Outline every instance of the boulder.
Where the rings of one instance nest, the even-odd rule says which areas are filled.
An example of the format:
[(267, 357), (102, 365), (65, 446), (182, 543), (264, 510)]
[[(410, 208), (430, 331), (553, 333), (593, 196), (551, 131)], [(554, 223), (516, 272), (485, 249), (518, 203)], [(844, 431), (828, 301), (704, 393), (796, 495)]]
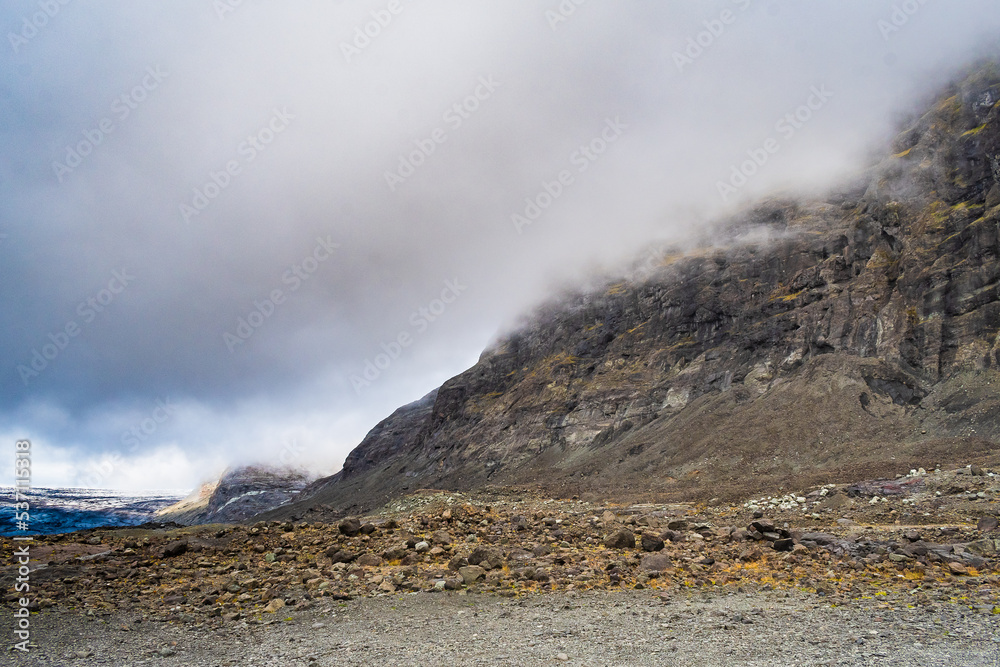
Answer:
[(617, 549), (634, 548), (636, 544), (635, 537), (633, 533), (627, 529), (621, 528), (608, 535), (604, 541), (604, 545), (609, 548)]
[(664, 540), (657, 536), (645, 532), (641, 537), (641, 546), (644, 551), (648, 552), (659, 551), (663, 549), (665, 545)]
[(459, 574), (466, 585), (469, 585), (484, 577), (486, 571), (481, 567), (474, 565), (459, 567)]
[(643, 556), (640, 565), (640, 569), (645, 572), (661, 572), (666, 570), (672, 566), (672, 561), (666, 554), (656, 553)]
[(357, 518), (348, 518), (340, 522), (338, 526), (339, 531), (344, 535), (350, 537), (356, 536), (361, 530), (362, 523)]
[(162, 549), (162, 557), (166, 558), (178, 556), (184, 553), (188, 550), (188, 544), (186, 540), (180, 540), (169, 543)]

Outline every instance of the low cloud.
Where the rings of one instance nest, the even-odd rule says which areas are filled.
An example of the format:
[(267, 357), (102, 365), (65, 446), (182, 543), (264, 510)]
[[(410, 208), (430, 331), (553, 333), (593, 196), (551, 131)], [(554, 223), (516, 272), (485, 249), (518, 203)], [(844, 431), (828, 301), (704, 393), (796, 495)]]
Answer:
[[(292, 441), (305, 465), (331, 472), (376, 421), (470, 365), (501, 330), (562, 286), (624, 263), (656, 242), (686, 238), (759, 196), (822, 187), (857, 172), (891, 135), (896, 123), (975, 58), (990, 52), (1000, 24), (1000, 8), (993, 1), (828, 3), (731, 0), (690, 5), (619, 2), (460, 3), (456, 0), (269, 3), (181, 1), (158, 5), (78, 0), (69, 3), (9, 2), (0, 13), (7, 40), (0, 82), (4, 148), (0, 158), (0, 291), (8, 324), (0, 338), (0, 435), (38, 442), (35, 475), (54, 484), (72, 484), (91, 465), (121, 452), (108, 486), (192, 486), (230, 463), (273, 460)], [(457, 278), (466, 289), (418, 333), (411, 316), (441, 298), (443, 284)], [(167, 397), (179, 409), (164, 422), (151, 416)], [(129, 452), (121, 437), (138, 423), (144, 438)]]

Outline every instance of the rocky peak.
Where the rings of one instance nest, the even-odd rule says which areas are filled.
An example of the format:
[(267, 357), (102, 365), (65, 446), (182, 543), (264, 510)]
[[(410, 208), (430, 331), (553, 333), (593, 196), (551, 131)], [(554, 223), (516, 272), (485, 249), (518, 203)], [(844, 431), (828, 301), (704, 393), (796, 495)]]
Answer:
[(227, 468), (219, 479), (204, 483), (189, 496), (175, 504), (157, 512), (157, 516), (184, 524), (217, 523), (231, 523), (240, 521), (293, 500), (316, 477), (300, 469), (284, 468), (272, 468), (258, 465)]
[(776, 483), (824, 482), (998, 453), (1000, 404), (995, 389), (1000, 361), (1000, 104), (1000, 73), (988, 63), (948, 90), (895, 137), (889, 154), (850, 185), (815, 201), (770, 200), (720, 225), (714, 242), (689, 251), (665, 249), (642, 277), (609, 282), (600, 289), (566, 296), (539, 311), (530, 323), (498, 342), (473, 367), (444, 383), (438, 391), (381, 422), (349, 457), (342, 474), (314, 483), (306, 499), (276, 513), (298, 512), (319, 502), (342, 511), (369, 509), (413, 487), (471, 489), (493, 484), (538, 486), (550, 493), (619, 495), (624, 497), (743, 496)]

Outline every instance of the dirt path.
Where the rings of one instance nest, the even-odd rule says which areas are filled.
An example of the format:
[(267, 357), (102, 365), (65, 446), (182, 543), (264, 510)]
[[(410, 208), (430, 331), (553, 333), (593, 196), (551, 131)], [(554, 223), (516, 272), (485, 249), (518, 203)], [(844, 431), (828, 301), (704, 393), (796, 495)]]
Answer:
[(129, 612), (91, 618), (75, 612), (45, 612), (33, 618), (33, 651), (28, 655), (13, 653), (14, 666), (73, 665), (252, 666), (281, 665), (314, 667), (340, 665), (885, 665), (1000, 665), (999, 616), (956, 604), (943, 604), (927, 608), (887, 608), (872, 600), (835, 607), (821, 597), (797, 593), (774, 592), (725, 594), (681, 593), (664, 602), (649, 591), (536, 594), (516, 599), (452, 593), (416, 593), (320, 604), (308, 610), (280, 613), (261, 624), (234, 623), (219, 629), (139, 619)]

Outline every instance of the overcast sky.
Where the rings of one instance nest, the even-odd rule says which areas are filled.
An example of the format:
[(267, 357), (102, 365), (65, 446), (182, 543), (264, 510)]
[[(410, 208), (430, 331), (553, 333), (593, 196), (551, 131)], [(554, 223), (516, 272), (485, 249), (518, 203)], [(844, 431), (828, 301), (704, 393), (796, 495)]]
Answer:
[(0, 443), (32, 439), (34, 485), (187, 489), (233, 463), (293, 464), (330, 474), (376, 422), (475, 363), (483, 347), (558, 287), (579, 284), (656, 243), (696, 233), (710, 219), (768, 192), (828, 185), (862, 167), (918, 102), (988, 48), (1000, 28), (997, 0), (942, 2), (730, 0), (711, 2), (466, 0), (277, 2), (243, 0), (147, 2), (11, 0), (0, 11), (5, 38), (0, 51), (0, 304)]

